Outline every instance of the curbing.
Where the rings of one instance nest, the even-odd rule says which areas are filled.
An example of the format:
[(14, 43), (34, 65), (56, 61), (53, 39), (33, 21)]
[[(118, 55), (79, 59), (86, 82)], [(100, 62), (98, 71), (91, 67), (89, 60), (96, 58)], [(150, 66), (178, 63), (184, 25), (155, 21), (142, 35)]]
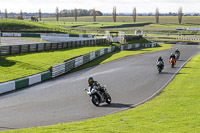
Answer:
[(47, 72), (44, 72), (34, 75), (19, 79), (15, 80), (2, 83), (0, 83), (0, 94), (2, 94), (7, 92), (16, 90), (32, 85), (46, 80), (51, 79), (51, 72), (49, 71), (45, 71)]
[(1, 83), (0, 86), (0, 94), (4, 93), (15, 90), (15, 81), (8, 81), (10, 82)]
[[(77, 57), (77, 58), (66, 61), (61, 64), (56, 65), (51, 67), (49, 71), (47, 71), (37, 74), (26, 77), (19, 79), (2, 83), (0, 83), (0, 94), (2, 94), (11, 91), (17, 90), (34, 84), (48, 80), (54, 78), (70, 71), (75, 68), (87, 63), (88, 62), (93, 60), (105, 54), (115, 51), (115, 46), (112, 46), (112, 47), (101, 49), (84, 55)], [(122, 50), (125, 50), (133, 48), (144, 47), (155, 47), (158, 45), (155, 43), (149, 43), (147, 44), (133, 44), (123, 45), (119, 48)]]

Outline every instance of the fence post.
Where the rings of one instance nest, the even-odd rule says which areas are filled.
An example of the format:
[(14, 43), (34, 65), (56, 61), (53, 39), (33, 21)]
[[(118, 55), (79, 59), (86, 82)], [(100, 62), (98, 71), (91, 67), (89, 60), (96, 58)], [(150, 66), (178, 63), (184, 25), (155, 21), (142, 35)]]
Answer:
[(39, 48), (38, 45), (39, 44), (36, 44), (36, 49), (37, 53)]
[(9, 46), (9, 53), (11, 56), (12, 52), (12, 46)]
[(28, 46), (28, 52), (30, 52), (30, 43)]
[(19, 53), (21, 53), (22, 49), (21, 51), (22, 46), (20, 44), (19, 47)]

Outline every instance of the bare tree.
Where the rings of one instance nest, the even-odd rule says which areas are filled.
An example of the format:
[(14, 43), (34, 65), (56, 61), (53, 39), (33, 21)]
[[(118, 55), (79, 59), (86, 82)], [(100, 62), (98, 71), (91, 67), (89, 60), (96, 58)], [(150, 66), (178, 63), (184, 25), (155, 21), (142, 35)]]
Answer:
[(182, 18), (183, 14), (182, 11), (182, 7), (180, 7), (178, 11), (178, 23), (181, 24), (182, 22)]
[(94, 8), (93, 13), (93, 19), (95, 23), (96, 21), (96, 12)]
[(159, 8), (156, 8), (155, 16), (156, 22), (157, 23), (159, 23)]
[(8, 16), (7, 9), (5, 9), (5, 17), (7, 20)]
[(136, 22), (136, 7), (134, 7), (133, 12), (133, 21)]
[(78, 14), (76, 7), (74, 10), (74, 18), (75, 22), (77, 22), (77, 18)]
[(38, 14), (40, 22), (42, 17), (41, 13), (41, 9), (39, 9), (39, 13)]
[(113, 14), (112, 12), (113, 20), (115, 23), (116, 21), (116, 14), (117, 16), (116, 11), (116, 6), (114, 6), (113, 9)]
[(57, 6), (56, 9), (56, 21), (59, 21), (59, 10)]
[(20, 14), (20, 19), (23, 20), (23, 13), (21, 9)]

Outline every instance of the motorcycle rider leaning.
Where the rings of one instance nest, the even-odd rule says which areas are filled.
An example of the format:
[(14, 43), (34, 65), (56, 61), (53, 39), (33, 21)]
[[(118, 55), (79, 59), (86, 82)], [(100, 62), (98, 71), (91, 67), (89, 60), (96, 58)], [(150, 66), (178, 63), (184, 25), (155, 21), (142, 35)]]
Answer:
[(97, 81), (94, 81), (93, 77), (91, 77), (88, 79), (88, 83), (91, 88), (94, 86), (96, 86), (98, 90), (99, 90), (104, 93), (106, 92), (104, 90)]
[(175, 59), (175, 54), (171, 53), (169, 60), (170, 59), (172, 58)]
[(160, 56), (156, 63), (157, 64), (160, 62), (162, 62), (163, 68), (164, 66), (164, 62), (161, 56)]
[(179, 52), (178, 48), (176, 48), (175, 53), (175, 54), (179, 54), (180, 56), (180, 50)]
[(175, 60), (175, 64), (176, 63), (175, 54), (171, 53), (170, 58), (168, 59), (172, 59), (171, 58)]

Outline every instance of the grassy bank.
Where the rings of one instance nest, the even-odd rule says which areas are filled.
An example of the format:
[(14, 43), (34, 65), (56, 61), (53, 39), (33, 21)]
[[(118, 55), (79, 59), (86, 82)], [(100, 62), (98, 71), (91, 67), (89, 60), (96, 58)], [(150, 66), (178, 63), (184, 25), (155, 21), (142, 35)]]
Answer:
[(199, 80), (200, 76), (200, 54), (199, 54), (191, 60), (179, 73), (176, 77), (165, 89), (162, 93), (150, 101), (146, 102), (146, 103), (135, 108), (114, 114), (98, 118), (95, 118), (83, 121), (70, 123), (53, 125), (54, 126), (32, 128), (19, 130), (7, 131), (3, 131), (6, 133), (20, 132), (21, 133), (64, 133), (68, 132), (87, 133), (92, 133), (119, 132), (145, 132), (166, 132), (191, 133), (200, 132), (200, 122), (199, 124), (200, 115), (199, 111), (200, 109), (200, 105), (199, 88), (200, 84)]
[[(95, 27), (96, 23), (106, 22), (111, 23), (113, 24), (111, 25), (117, 24), (115, 23), (113, 23), (113, 17), (111, 16), (97, 16), (96, 18), (96, 22), (94, 23), (93, 20), (93, 16), (86, 16), (82, 17), (78, 17), (78, 22), (88, 22), (93, 23)], [(160, 16), (159, 18), (159, 22), (161, 23), (170, 24), (174, 24), (179, 25), (178, 22), (178, 17), (176, 16)], [(200, 24), (200, 17), (198, 16), (183, 16), (183, 19), (182, 23), (185, 24), (192, 24), (196, 25)], [(137, 20), (135, 20), (139, 23), (155, 23), (155, 16), (137, 16)], [(133, 17), (131, 16), (117, 16), (117, 23), (129, 23), (133, 23)], [(72, 23), (74, 22), (74, 17), (60, 17), (60, 19), (58, 20)], [(52, 17), (54, 18), (42, 18), (42, 21), (56, 21), (56, 17)]]
[(179, 31), (175, 29), (178, 27), (182, 27), (186, 29), (186, 28), (191, 27), (199, 27), (200, 17), (198, 16), (183, 16), (182, 24), (178, 24), (177, 17), (178, 16), (160, 16), (159, 20), (159, 24), (155, 23), (155, 17), (153, 16), (137, 16), (137, 21), (135, 24), (133, 21), (132, 16), (117, 16), (117, 22), (115, 23), (114, 24), (112, 16), (97, 16), (97, 21), (93, 23), (93, 17), (91, 16), (86, 16), (84, 17), (78, 17), (78, 22), (74, 22), (74, 18), (72, 17), (62, 17), (61, 16), (60, 21), (56, 21), (55, 18), (44, 18), (42, 19), (44, 23), (55, 25), (68, 28), (73, 28), (74, 30), (87, 32), (88, 33), (105, 33), (106, 30), (113, 31), (124, 31), (129, 34), (133, 33), (134, 29), (142, 30), (146, 33), (165, 33), (192, 34), (196, 34), (200, 32), (196, 31)]
[(46, 23), (38, 22), (34, 22), (22, 20), (12, 19), (0, 19), (0, 28), (3, 33), (4, 31), (19, 32), (46, 32), (44, 31), (49, 32), (62, 32), (71, 33), (75, 33), (77, 32), (69, 31), (66, 29), (62, 27), (55, 25), (48, 24)]
[(105, 48), (105, 46), (101, 46), (97, 47), (88, 47), (76, 48), (64, 50), (51, 51), (47, 52), (35, 53), (24, 54), (8, 56), (5, 56), (3, 60), (0, 61), (0, 82), (3, 82), (16, 79), (35, 74), (48, 70), (51, 66), (59, 64), (66, 60), (70, 59), (71, 58), (86, 54), (100, 49)]
[(195, 40), (189, 40), (175, 39), (154, 39), (150, 38), (152, 39), (147, 39), (155, 42), (173, 42), (174, 43), (183, 42), (196, 43), (200, 41)]

